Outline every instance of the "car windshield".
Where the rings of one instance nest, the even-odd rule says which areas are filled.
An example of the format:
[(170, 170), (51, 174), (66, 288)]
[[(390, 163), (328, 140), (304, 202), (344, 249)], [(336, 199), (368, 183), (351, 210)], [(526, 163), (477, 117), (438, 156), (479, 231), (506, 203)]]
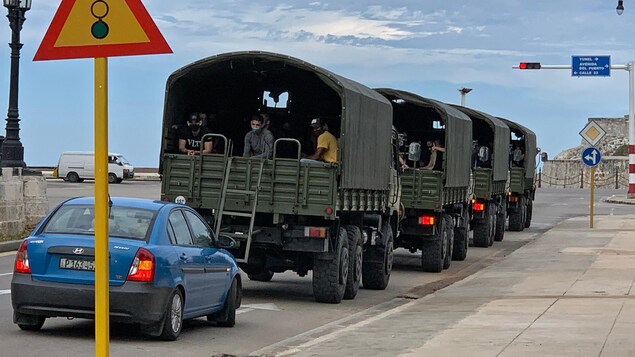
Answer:
[(130, 165), (129, 161), (124, 157), (122, 155), (118, 155), (120, 156), (117, 156), (117, 161), (124, 165)]
[[(145, 239), (150, 227), (155, 212), (148, 210), (128, 207), (114, 206), (110, 208), (109, 223), (109, 236), (141, 240)], [(64, 205), (52, 216), (43, 229), (42, 233), (65, 234), (75, 234), (94, 235), (94, 206), (90, 205)]]

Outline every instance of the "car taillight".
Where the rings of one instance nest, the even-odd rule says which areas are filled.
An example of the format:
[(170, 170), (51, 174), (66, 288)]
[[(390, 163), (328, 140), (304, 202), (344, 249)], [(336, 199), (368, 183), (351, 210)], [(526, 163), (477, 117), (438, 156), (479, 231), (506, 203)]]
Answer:
[(509, 202), (518, 202), (519, 198), (518, 200), (518, 196), (510, 196), (509, 198)]
[(476, 211), (484, 211), (485, 207), (485, 205), (484, 203), (476, 202), (474, 203), (473, 204), (473, 210)]
[(435, 221), (435, 217), (433, 216), (420, 216), (422, 217), (418, 217), (418, 224), (423, 225), (434, 225)]
[(27, 248), (28, 243), (26, 240), (22, 242), (16, 255), (14, 270), (15, 273), (31, 274), (31, 270), (29, 264)]
[(143, 248), (139, 248), (135, 256), (127, 277), (128, 282), (129, 281), (150, 282), (154, 280), (155, 266), (155, 258), (153, 254), (147, 250)]

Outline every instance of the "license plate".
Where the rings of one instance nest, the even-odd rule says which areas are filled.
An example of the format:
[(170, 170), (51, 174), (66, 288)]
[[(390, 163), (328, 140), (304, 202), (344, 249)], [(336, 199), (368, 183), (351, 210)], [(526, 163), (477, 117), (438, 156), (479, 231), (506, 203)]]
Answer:
[(80, 259), (60, 258), (59, 265), (61, 269), (83, 270), (90, 271), (94, 271), (94, 260), (90, 259)]

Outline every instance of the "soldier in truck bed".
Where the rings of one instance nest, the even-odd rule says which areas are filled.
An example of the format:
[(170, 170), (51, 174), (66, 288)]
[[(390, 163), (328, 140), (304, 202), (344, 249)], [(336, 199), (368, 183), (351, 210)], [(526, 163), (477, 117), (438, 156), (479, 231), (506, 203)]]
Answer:
[[(202, 126), (203, 121), (199, 113), (192, 113), (188, 118), (186, 127), (181, 128), (179, 135), (178, 149), (181, 154), (194, 155), (201, 153), (202, 137), (210, 132), (207, 128)], [(213, 145), (212, 139), (211, 137), (206, 139), (203, 148), (202, 153), (205, 154), (211, 153)]]

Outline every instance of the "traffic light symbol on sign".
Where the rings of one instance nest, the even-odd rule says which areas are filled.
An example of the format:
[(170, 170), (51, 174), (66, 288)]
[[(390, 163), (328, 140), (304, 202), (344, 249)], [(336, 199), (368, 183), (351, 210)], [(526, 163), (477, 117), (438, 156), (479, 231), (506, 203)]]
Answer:
[(541, 64), (538, 62), (521, 62), (519, 65), (519, 69), (523, 70), (526, 69), (535, 69), (537, 70), (541, 68)]

